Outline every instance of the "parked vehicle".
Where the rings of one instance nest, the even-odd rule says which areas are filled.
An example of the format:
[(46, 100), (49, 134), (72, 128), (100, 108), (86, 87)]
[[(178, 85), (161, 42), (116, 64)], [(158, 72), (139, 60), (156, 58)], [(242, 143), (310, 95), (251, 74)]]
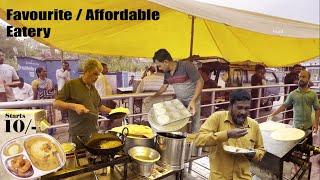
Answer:
[[(234, 87), (251, 86), (251, 77), (255, 71), (255, 63), (249, 62), (235, 64), (231, 64), (222, 59), (201, 59), (195, 61), (201, 64), (197, 66), (206, 66), (212, 70), (212, 74), (211, 78), (217, 81), (219, 87), (219, 79), (224, 73), (228, 73), (228, 79), (225, 83), (227, 87)], [(260, 100), (260, 106), (264, 107), (272, 105), (274, 101), (278, 101), (281, 97), (274, 97), (272, 96), (279, 95), (280, 91), (280, 87), (271, 87), (269, 88), (264, 88), (264, 92), (263, 97), (269, 97)], [(276, 74), (274, 69), (266, 68), (265, 81), (265, 85), (274, 85), (279, 84), (279, 79)], [(271, 106), (270, 108), (265, 108), (265, 110), (271, 110)]]

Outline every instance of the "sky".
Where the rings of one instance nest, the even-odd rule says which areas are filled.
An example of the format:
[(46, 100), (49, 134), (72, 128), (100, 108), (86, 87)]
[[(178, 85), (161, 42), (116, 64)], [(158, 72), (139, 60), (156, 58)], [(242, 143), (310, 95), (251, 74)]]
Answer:
[(320, 25), (320, 6), (319, 0), (240, 0), (242, 1), (236, 0), (197, 0), (195, 1), (205, 2), (211, 4), (227, 7), (255, 12), (272, 16), (282, 17), (282, 18), (305, 22), (316, 24)]

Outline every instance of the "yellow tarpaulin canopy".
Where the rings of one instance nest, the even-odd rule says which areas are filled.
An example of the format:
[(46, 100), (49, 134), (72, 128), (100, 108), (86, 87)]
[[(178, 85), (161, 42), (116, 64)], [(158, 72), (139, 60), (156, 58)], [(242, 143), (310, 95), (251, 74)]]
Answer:
[[(185, 58), (189, 56), (190, 50), (191, 28), (191, 17), (186, 14), (173, 10), (145, 0), (111, 0), (107, 1), (97, 0), (86, 0), (82, 1), (74, 0), (67, 1), (63, 0), (58, 0), (52, 1), (46, 0), (42, 1), (32, 0), (14, 0), (8, 1), (2, 0), (0, 3), (0, 17), (15, 27), (51, 27), (51, 33), (49, 38), (35, 38), (39, 41), (47, 45), (66, 51), (82, 53), (89, 53), (105, 55), (115, 55), (139, 57), (152, 57), (155, 51), (160, 48), (165, 48), (169, 50), (174, 58)], [(293, 64), (319, 56), (320, 52), (320, 44), (319, 39), (303, 39), (275, 36), (254, 32), (199, 18), (195, 18), (194, 27), (194, 31), (193, 54), (203, 56), (216, 56), (221, 57), (231, 62), (238, 62), (248, 60), (256, 62), (262, 62), (269, 66), (284, 66)], [(106, 11), (121, 11), (125, 9), (132, 10), (142, 9), (143, 10), (149, 9), (160, 12), (160, 19), (155, 21), (151, 20), (147, 21), (98, 20), (92, 21), (85, 20), (85, 17), (87, 9), (103, 9)], [(50, 11), (56, 9), (71, 10), (73, 16), (71, 21), (37, 21), (7, 20), (7, 9), (19, 10)], [(76, 20), (79, 9), (84, 9), (79, 21)]]

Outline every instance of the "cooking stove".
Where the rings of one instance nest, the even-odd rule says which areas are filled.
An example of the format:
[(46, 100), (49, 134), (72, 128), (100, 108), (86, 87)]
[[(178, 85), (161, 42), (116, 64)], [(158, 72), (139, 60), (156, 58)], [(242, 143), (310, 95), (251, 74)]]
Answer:
[[(72, 154), (67, 156), (67, 161), (77, 161), (71, 166), (65, 167), (56, 172), (46, 175), (41, 177), (41, 179), (58, 179), (70, 177), (78, 175), (89, 172), (94, 172), (92, 173), (96, 176), (95, 172), (94, 171), (105, 168), (109, 167), (113, 169), (115, 165), (122, 164), (124, 165), (123, 178), (123, 179), (127, 179), (127, 170), (128, 164), (130, 161), (130, 157), (123, 151), (118, 152), (117, 154), (112, 156), (108, 155), (104, 156), (98, 156), (90, 154), (89, 152), (83, 149), (84, 150), (77, 150)], [(81, 162), (81, 160), (87, 160), (85, 163)]]
[[(304, 138), (294, 146), (286, 152), (283, 152), (281, 155), (277, 154), (276, 155), (269, 152), (266, 152), (266, 153), (261, 161), (257, 163), (253, 163), (253, 166), (255, 166), (260, 169), (270, 174), (270, 173), (278, 179), (283, 179), (283, 166), (284, 162), (291, 162), (299, 166), (299, 170), (296, 173), (291, 179), (295, 179), (296, 178), (300, 179), (305, 173), (308, 169), (308, 179), (310, 179), (311, 168), (310, 157), (313, 155), (319, 154), (320, 152), (320, 148), (312, 145), (312, 134), (311, 130), (307, 130), (306, 134), (305, 138)], [(259, 173), (253, 172), (258, 175)]]

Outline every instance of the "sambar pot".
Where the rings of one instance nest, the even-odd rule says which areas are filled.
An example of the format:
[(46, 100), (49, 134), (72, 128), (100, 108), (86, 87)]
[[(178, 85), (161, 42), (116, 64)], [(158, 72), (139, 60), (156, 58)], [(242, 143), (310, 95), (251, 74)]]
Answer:
[(161, 156), (161, 159), (158, 161), (165, 163), (169, 165), (175, 170), (182, 169), (184, 168), (185, 154), (186, 139), (186, 135), (185, 133), (177, 132), (159, 132), (157, 133), (156, 142), (156, 151), (157, 149)]

